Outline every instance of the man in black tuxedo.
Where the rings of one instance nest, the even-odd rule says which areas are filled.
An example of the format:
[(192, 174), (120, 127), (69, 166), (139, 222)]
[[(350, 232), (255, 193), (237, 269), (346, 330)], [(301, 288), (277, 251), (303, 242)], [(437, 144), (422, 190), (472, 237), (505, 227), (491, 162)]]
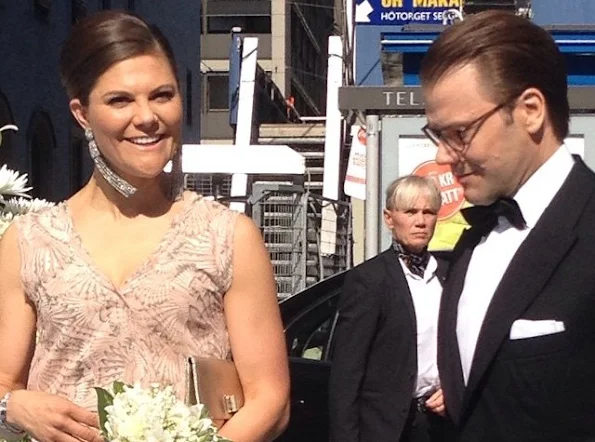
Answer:
[(330, 379), (330, 430), (332, 442), (438, 442), (443, 440), (444, 407), (436, 363), (437, 331), (438, 313), (442, 288), (437, 260), (427, 252), (427, 246), (433, 234), (441, 201), (440, 193), (431, 179), (415, 176), (408, 176), (396, 180), (388, 187), (384, 219), (394, 238), (391, 248), (351, 270), (347, 275), (339, 304), (339, 315), (334, 334), (335, 338)]
[(578, 157), (573, 157), (563, 142), (569, 131), (569, 110), (565, 61), (549, 33), (527, 20), (507, 13), (490, 11), (471, 16), (444, 31), (431, 46), (422, 64), (421, 77), (428, 123), (423, 132), (438, 146), (437, 162), (450, 165), (464, 189), (466, 199), (477, 206), (464, 212), (472, 227), (464, 232), (455, 249), (442, 299), (439, 324), (438, 362), (448, 417), (456, 426), (457, 439), (464, 442), (595, 441), (595, 176)]

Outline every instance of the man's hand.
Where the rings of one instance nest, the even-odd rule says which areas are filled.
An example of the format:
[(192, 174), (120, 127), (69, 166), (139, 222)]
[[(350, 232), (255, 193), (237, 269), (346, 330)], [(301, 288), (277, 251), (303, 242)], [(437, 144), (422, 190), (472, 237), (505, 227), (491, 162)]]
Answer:
[(443, 393), (441, 388), (434, 393), (428, 399), (425, 403), (428, 410), (443, 417), (445, 416), (446, 412)]

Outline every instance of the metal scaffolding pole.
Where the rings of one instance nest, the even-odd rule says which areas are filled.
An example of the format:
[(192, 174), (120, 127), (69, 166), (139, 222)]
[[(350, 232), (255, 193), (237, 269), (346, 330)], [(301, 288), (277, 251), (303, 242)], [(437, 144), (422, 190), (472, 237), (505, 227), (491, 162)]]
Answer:
[[(242, 63), (241, 67), (238, 109), (238, 115), (235, 138), (235, 144), (240, 149), (244, 149), (251, 144), (252, 136), (252, 127), (254, 104), (255, 84), (257, 60), (258, 38), (254, 37), (247, 37), (243, 39), (242, 50)], [(235, 173), (232, 177), (231, 196), (246, 196), (248, 193), (247, 185), (248, 179), (247, 174), (239, 173)], [(245, 204), (240, 202), (232, 202), (229, 207), (240, 212), (245, 212)]]
[(365, 234), (364, 251), (365, 259), (370, 259), (378, 254), (379, 234), (379, 163), (379, 115), (366, 115), (366, 191), (365, 214)]

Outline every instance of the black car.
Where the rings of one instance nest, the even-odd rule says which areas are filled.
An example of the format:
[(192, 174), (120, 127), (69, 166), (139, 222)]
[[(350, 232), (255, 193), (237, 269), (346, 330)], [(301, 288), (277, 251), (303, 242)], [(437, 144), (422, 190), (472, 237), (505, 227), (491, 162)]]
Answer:
[(289, 356), (291, 379), (291, 418), (287, 429), (283, 435), (276, 440), (279, 442), (328, 442), (328, 387), (332, 349), (332, 337), (337, 318), (337, 305), (346, 271), (326, 279), (283, 301), (280, 304)]
[[(344, 280), (347, 272), (342, 272), (324, 280), (281, 302), (280, 306), (288, 349), (291, 380), (291, 417), (286, 431), (278, 438), (276, 442), (328, 442), (329, 437), (328, 420), (328, 387), (333, 348), (333, 337), (338, 315), (337, 307)], [(452, 254), (448, 251), (432, 252), (436, 257), (449, 261)]]

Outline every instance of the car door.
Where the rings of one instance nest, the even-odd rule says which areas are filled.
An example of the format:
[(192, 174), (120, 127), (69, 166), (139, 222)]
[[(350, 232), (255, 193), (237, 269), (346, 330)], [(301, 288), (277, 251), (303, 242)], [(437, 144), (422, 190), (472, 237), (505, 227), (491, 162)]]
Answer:
[(339, 290), (309, 306), (286, 327), (286, 336), (288, 348), (291, 379), (291, 418), (286, 432), (277, 440), (285, 442), (328, 442), (328, 390), (332, 336), (337, 320), (337, 306)]

